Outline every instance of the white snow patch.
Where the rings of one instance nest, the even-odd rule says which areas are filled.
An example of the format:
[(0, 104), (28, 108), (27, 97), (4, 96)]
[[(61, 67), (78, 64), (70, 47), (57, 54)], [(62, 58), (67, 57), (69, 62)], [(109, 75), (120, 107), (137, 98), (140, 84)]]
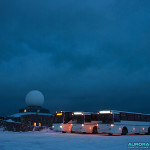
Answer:
[(68, 133), (64, 134), (62, 133), (57, 133), (52, 131), (46, 132), (48, 131), (43, 131), (41, 132), (19, 132), (21, 133), (13, 132), (0, 132), (0, 150), (102, 150), (100, 149), (107, 150), (127, 150), (128, 148), (128, 143), (131, 142), (149, 142), (150, 136), (148, 135), (137, 135), (117, 136), (111, 136), (103, 135), (97, 134), (99, 135), (85, 134), (72, 134)]

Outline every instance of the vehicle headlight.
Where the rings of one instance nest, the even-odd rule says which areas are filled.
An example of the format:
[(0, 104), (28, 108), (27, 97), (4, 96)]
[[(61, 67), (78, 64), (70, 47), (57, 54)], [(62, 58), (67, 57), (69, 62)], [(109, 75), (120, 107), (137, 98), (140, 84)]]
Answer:
[(114, 127), (116, 125), (112, 124), (111, 123), (111, 127)]

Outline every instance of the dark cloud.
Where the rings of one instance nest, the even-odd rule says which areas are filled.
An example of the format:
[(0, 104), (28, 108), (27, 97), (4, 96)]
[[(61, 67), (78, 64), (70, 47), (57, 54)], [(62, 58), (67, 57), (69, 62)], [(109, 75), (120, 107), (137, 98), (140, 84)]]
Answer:
[(41, 90), (44, 94), (46, 100), (45, 105), (53, 112), (58, 109), (71, 110), (82, 110), (95, 111), (108, 108), (135, 111), (149, 112), (150, 96), (149, 92), (150, 90), (150, 27), (150, 4), (149, 0), (139, 1), (141, 0), (124, 1), (115, 0), (101, 1), (79, 1), (69, 0), (63, 1), (59, 0), (55, 1), (27, 0), (26, 1), (20, 0), (19, 1), (1, 0), (0, 5), (0, 88), (1, 114), (10, 114), (16, 112), (17, 109), (24, 106), (24, 98), (27, 92), (33, 89)]

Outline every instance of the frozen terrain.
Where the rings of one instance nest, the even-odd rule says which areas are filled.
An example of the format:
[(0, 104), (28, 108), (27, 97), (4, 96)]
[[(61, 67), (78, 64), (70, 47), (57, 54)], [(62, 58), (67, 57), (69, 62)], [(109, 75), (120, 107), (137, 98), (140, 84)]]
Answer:
[(148, 135), (137, 135), (117, 136), (111, 136), (103, 135), (97, 134), (99, 135), (85, 134), (71, 134), (67, 133), (65, 134), (61, 133), (49, 132), (28, 132), (24, 133), (10, 132), (6, 132), (0, 131), (0, 150), (102, 150), (124, 150), (128, 149), (128, 143), (131, 142), (150, 142), (150, 136)]

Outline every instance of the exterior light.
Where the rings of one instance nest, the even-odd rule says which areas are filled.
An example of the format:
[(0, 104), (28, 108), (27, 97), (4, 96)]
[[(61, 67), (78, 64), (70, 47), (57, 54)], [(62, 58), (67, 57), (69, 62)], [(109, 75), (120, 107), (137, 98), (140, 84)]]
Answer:
[(41, 123), (39, 123), (39, 126), (41, 126)]
[(24, 112), (27, 112), (26, 108), (25, 110), (24, 108)]
[(119, 129), (120, 130), (121, 130), (120, 126)]
[(83, 113), (81, 112), (74, 112), (74, 115), (83, 115)]
[(62, 116), (62, 113), (57, 113), (57, 116)]
[(135, 130), (135, 128), (132, 129)]
[(62, 128), (62, 126), (59, 127)]
[(34, 126), (36, 126), (36, 122), (34, 122)]
[(111, 114), (111, 111), (101, 111), (98, 113), (103, 114)]
[(82, 124), (82, 127), (84, 127), (84, 124)]
[(142, 130), (145, 130), (145, 128), (142, 128)]
[(98, 127), (98, 124), (95, 125)]
[(112, 124), (111, 123), (111, 127), (114, 127), (116, 125)]

